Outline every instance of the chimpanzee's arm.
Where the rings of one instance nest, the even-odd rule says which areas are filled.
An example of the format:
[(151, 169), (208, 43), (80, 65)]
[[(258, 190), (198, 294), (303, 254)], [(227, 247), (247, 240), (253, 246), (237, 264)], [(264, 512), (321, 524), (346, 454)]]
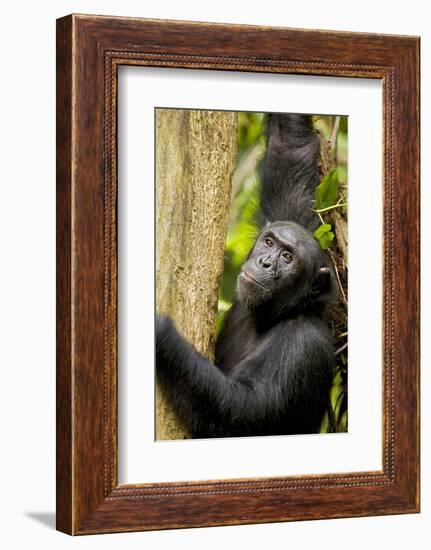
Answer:
[[(299, 432), (316, 430), (302, 427), (297, 415), (302, 415), (303, 409), (320, 394), (327, 395), (331, 377), (329, 364), (330, 360), (314, 346), (316, 352), (314, 367), (324, 366), (321, 372), (314, 372), (312, 356), (306, 356), (310, 340), (296, 341), (281, 338), (275, 343), (270, 339), (235, 369), (235, 377), (229, 377), (198, 353), (178, 332), (169, 317), (162, 317), (156, 321), (156, 363), (158, 380), (167, 393), (167, 397), (178, 415), (195, 437), (254, 435), (277, 432), (285, 427), (285, 433), (292, 433), (288, 425), (298, 425)], [(304, 411), (308, 418), (312, 418), (312, 411)], [(323, 416), (320, 409), (317, 416)]]

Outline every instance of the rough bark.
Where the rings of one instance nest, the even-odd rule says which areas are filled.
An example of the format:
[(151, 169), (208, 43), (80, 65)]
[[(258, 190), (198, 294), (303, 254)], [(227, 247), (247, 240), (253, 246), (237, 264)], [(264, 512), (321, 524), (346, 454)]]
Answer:
[[(175, 322), (178, 329), (203, 355), (209, 358), (213, 356), (215, 340), (215, 321), (217, 306), (218, 287), (223, 268), (223, 261), (231, 187), (231, 181), (236, 159), (237, 135), (237, 113), (167, 109), (156, 109), (156, 313), (169, 315)], [(156, 439), (180, 439), (190, 437), (172, 411), (161, 390), (156, 387)]]

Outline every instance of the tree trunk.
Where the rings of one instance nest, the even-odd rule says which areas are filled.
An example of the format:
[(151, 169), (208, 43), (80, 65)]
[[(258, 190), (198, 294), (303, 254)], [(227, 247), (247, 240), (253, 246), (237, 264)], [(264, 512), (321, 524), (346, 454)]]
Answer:
[[(237, 113), (167, 109), (156, 109), (156, 313), (169, 315), (185, 338), (206, 357), (213, 358), (215, 339), (215, 320), (217, 308), (218, 287), (223, 268), (223, 261), (231, 187), (231, 180), (235, 165), (237, 141)], [(190, 436), (175, 416), (159, 387), (156, 387), (156, 439), (181, 439)]]

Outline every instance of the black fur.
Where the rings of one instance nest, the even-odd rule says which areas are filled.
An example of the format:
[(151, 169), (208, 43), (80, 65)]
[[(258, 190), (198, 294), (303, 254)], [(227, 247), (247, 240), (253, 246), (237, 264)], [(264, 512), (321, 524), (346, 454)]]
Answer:
[(199, 354), (179, 333), (169, 318), (158, 318), (156, 322), (156, 357), (157, 375), (179, 417), (189, 428), (194, 437), (219, 437), (314, 433), (318, 431), (325, 409), (332, 380), (333, 356), (332, 337), (325, 320), (325, 306), (334, 297), (334, 281), (327, 257), (311, 233), (318, 225), (312, 206), (315, 188), (318, 183), (317, 158), (319, 146), (309, 115), (268, 115), (268, 150), (264, 159), (261, 207), (263, 228), (243, 266), (237, 285), (238, 300), (229, 311), (217, 341), (215, 366)]
[(268, 136), (267, 151), (263, 167), (263, 190), (261, 198), (261, 219), (263, 223), (288, 220), (298, 223), (313, 232), (318, 226), (319, 220), (316, 214), (312, 211), (311, 207), (315, 194), (315, 189), (319, 182), (318, 159), (320, 148), (318, 136), (313, 130), (311, 116), (291, 114), (289, 115), (269, 115), (267, 132)]

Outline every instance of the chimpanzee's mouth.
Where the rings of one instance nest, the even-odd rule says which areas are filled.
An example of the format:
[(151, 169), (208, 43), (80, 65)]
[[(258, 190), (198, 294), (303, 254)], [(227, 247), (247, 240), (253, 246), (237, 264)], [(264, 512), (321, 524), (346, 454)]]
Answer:
[(248, 273), (244, 271), (242, 271), (239, 276), (249, 282), (258, 286), (265, 291), (269, 290), (267, 289), (260, 283), (255, 279)]

